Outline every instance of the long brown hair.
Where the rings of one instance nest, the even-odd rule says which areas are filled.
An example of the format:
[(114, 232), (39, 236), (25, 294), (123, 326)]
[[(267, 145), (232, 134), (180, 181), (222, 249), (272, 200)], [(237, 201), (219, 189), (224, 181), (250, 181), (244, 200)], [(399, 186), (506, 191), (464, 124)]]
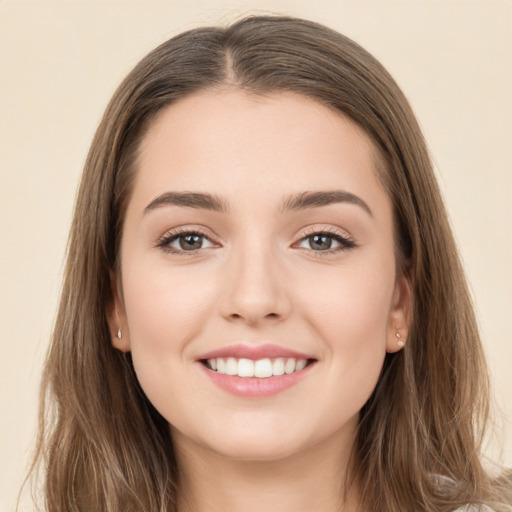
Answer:
[(44, 498), (47, 511), (175, 511), (178, 476), (168, 425), (146, 398), (136, 378), (130, 356), (113, 348), (105, 311), (111, 301), (110, 272), (117, 268), (124, 212), (130, 194), (139, 145), (152, 121), (162, 108), (194, 92), (227, 84), (258, 95), (287, 90), (306, 95), (344, 113), (370, 134), (383, 160), (378, 173), (393, 202), (396, 228), (396, 249), (399, 272), (410, 272), (414, 299), (413, 321), (406, 348), (395, 354), (388, 354), (376, 389), (362, 411), (354, 455), (354, 469), (362, 486), (362, 505), (370, 511), (450, 511), (465, 504), (488, 504), (498, 511), (510, 510), (510, 495), (504, 477), (492, 479), (481, 466), (481, 443), (488, 420), (489, 382), (470, 297), (425, 142), (406, 98), (386, 70), (365, 50), (339, 33), (309, 21), (285, 17), (248, 17), (226, 28), (201, 28), (183, 33), (162, 44), (143, 59), (119, 86), (108, 106), (91, 145), (78, 194), (70, 236), (66, 269), (59, 310), (44, 373), (41, 395), (40, 429), (35, 460), (44, 473)]

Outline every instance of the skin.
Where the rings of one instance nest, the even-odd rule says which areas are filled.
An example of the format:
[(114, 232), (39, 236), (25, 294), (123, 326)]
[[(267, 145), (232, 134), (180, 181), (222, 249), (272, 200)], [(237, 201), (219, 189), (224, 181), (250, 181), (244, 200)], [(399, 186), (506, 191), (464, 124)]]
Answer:
[[(115, 347), (131, 351), (137, 376), (150, 401), (169, 422), (180, 470), (180, 511), (257, 511), (264, 505), (273, 511), (356, 510), (357, 483), (349, 491), (342, 487), (356, 433), (359, 412), (376, 385), (386, 352), (396, 352), (407, 335), (410, 306), (410, 287), (405, 277), (396, 275), (392, 205), (376, 174), (377, 153), (370, 138), (348, 118), (306, 97), (291, 93), (256, 96), (230, 88), (196, 93), (162, 110), (142, 142), (133, 191), (128, 204), (121, 245), (121, 275), (113, 276), (114, 306), (108, 310)], [(212, 384), (197, 358), (209, 351), (235, 344), (257, 345), (265, 342), (304, 352), (317, 361), (300, 383), (273, 396), (258, 399), (236, 396)], [(358, 197), (369, 208), (347, 201), (312, 208), (281, 212), (282, 200), (295, 192), (343, 190)], [(227, 212), (163, 204), (144, 212), (148, 205), (162, 194), (170, 192), (204, 192), (221, 196), (231, 210)], [(185, 232), (199, 229), (205, 236), (197, 253), (186, 252), (175, 238), (169, 246), (182, 254), (172, 254), (162, 240), (177, 228)], [(347, 246), (329, 237), (332, 252), (312, 246), (310, 234), (329, 232), (349, 239)], [(340, 496), (346, 490), (348, 499), (342, 504)], [(121, 327), (122, 339), (114, 336)]]

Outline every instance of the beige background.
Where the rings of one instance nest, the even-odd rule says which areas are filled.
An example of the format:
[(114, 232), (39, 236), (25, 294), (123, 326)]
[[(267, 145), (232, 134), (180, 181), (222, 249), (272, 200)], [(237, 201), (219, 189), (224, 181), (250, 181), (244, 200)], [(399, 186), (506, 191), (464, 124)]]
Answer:
[[(0, 419), (0, 512), (13, 510), (14, 497), (24, 471), (35, 432), (38, 382), (56, 305), (66, 241), (75, 191), (88, 146), (102, 112), (117, 83), (145, 53), (173, 34), (203, 24), (220, 24), (252, 9), (304, 16), (329, 25), (355, 39), (378, 57), (397, 79), (416, 111), (433, 154), (474, 295), (499, 405), (512, 417), (509, 395), (512, 390), (512, 341), (509, 326), (512, 315), (512, 0), (339, 1), (331, 0), (284, 1), (172, 0), (157, 2), (129, 1), (0, 1)], [(512, 466), (512, 429), (509, 421), (505, 426), (504, 460)]]

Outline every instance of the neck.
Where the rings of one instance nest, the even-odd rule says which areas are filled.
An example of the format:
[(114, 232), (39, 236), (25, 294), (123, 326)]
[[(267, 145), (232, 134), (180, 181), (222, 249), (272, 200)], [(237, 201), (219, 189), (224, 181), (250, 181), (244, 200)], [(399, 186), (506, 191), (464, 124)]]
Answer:
[(306, 450), (278, 460), (262, 461), (239, 460), (226, 457), (200, 446), (189, 440), (181, 439), (179, 433), (173, 433), (180, 476), (177, 512), (259, 512), (263, 509), (275, 512), (310, 512), (315, 509), (324, 512), (356, 512), (357, 508), (358, 496), (356, 483), (347, 488), (350, 449), (333, 450), (332, 442), (323, 442)]

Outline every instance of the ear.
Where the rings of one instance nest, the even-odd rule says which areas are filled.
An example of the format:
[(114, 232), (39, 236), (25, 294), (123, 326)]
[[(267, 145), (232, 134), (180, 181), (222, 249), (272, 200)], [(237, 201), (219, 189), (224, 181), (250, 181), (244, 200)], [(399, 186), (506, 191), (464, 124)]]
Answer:
[(127, 352), (131, 350), (130, 339), (123, 302), (117, 275), (112, 271), (110, 271), (111, 299), (106, 303), (106, 314), (113, 346), (118, 349), (124, 352)]
[(412, 317), (413, 295), (412, 289), (413, 289), (411, 274), (409, 272), (405, 272), (397, 278), (393, 295), (387, 332), (386, 351), (392, 353), (399, 351), (405, 346), (409, 332)]

